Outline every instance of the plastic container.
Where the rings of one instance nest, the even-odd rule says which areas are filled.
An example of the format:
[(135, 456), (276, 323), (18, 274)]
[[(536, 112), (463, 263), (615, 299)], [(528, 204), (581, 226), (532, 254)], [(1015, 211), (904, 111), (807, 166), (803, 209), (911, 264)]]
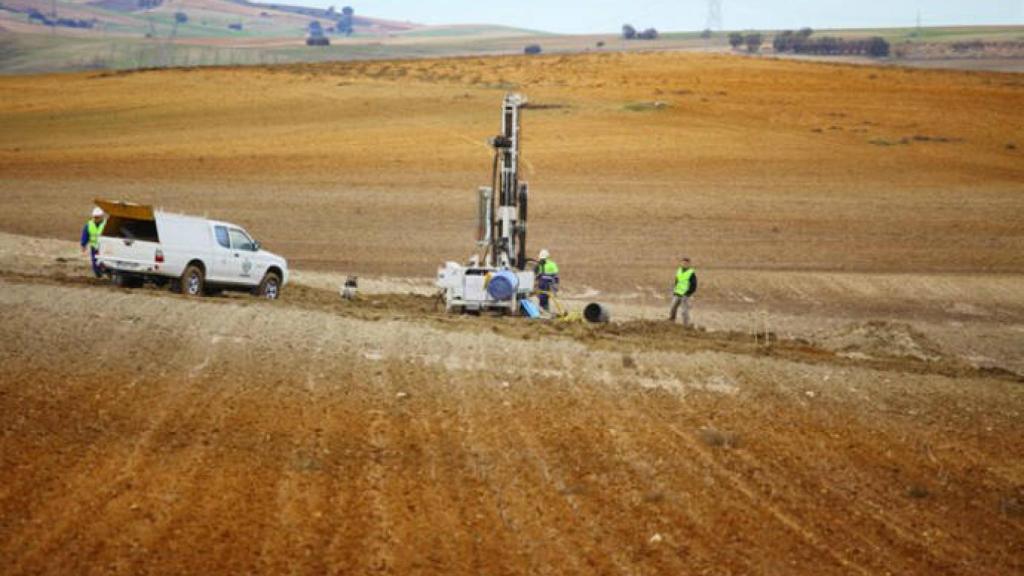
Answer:
[(528, 299), (520, 300), (520, 307), (524, 315), (532, 319), (536, 319), (540, 317), (540, 312), (538, 306), (532, 301)]
[(487, 291), (490, 296), (496, 300), (501, 301), (509, 300), (513, 298), (518, 288), (518, 277), (514, 272), (507, 270), (502, 270), (492, 274), (487, 286)]

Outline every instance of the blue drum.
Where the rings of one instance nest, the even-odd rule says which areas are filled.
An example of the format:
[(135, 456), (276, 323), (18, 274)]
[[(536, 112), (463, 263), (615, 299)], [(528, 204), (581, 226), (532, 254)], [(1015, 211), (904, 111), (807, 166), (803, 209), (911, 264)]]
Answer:
[(514, 272), (507, 270), (501, 270), (492, 275), (487, 286), (487, 291), (490, 296), (496, 300), (501, 301), (511, 300), (515, 295), (517, 291), (519, 282), (518, 277)]

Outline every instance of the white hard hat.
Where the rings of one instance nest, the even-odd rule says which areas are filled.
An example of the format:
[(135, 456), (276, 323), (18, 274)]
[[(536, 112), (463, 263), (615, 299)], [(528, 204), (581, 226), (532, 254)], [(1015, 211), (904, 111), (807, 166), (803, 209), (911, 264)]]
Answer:
[(92, 217), (100, 217), (104, 216), (104, 212), (101, 208), (97, 207), (94, 207), (92, 211)]
[(541, 249), (539, 253), (538, 258), (542, 260), (546, 259), (550, 257), (550, 252), (546, 249)]

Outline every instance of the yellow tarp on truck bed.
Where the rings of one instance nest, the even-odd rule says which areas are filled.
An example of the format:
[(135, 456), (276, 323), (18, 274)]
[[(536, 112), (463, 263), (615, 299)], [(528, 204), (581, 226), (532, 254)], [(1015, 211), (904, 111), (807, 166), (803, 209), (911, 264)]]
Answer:
[(109, 216), (113, 218), (134, 220), (153, 221), (155, 220), (152, 206), (125, 202), (117, 202), (99, 199), (95, 199), (94, 202), (99, 207)]

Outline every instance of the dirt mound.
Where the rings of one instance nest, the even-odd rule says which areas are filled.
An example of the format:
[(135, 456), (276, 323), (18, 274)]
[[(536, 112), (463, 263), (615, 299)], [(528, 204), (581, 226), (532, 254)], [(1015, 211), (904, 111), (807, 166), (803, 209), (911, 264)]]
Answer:
[(817, 339), (817, 343), (823, 348), (852, 357), (886, 357), (911, 358), (927, 361), (936, 361), (943, 358), (944, 352), (939, 346), (922, 333), (906, 323), (877, 320), (852, 324)]

